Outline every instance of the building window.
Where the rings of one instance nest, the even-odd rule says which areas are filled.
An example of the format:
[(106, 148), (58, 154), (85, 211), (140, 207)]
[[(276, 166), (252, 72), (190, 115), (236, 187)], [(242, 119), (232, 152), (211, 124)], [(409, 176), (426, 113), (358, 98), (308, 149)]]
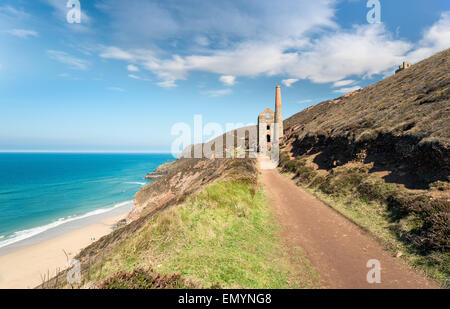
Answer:
[(271, 142), (271, 138), (270, 135), (267, 135), (267, 142)]
[(270, 130), (270, 125), (267, 125), (267, 130)]

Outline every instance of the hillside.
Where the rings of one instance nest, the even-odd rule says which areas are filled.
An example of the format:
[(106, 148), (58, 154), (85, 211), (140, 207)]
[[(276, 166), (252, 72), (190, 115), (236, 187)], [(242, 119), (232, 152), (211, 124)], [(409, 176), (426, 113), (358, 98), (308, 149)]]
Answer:
[(333, 100), (323, 102), (294, 115), (284, 122), (285, 130), (284, 145), (294, 156), (318, 154), (313, 161), (322, 169), (328, 170), (358, 158), (367, 163), (374, 162), (371, 172), (385, 171), (384, 180), (388, 182), (401, 183), (410, 188), (427, 189), (430, 184), (438, 180), (447, 181), (450, 170), (450, 49), (414, 65), (410, 68), (368, 87)]
[(195, 288), (292, 288), (321, 287), (317, 275), (300, 252), (289, 256), (277, 233), (278, 228), (267, 205), (259, 184), (256, 160), (242, 159), (185, 159), (181, 158), (158, 169), (159, 178), (136, 193), (135, 206), (126, 225), (118, 227), (114, 232), (100, 239), (80, 252), (75, 258), (80, 260), (83, 280), (80, 284), (68, 284), (66, 270), (37, 288), (45, 288)]
[(399, 73), (368, 87), (348, 94), (339, 98), (320, 103), (296, 114), (284, 121), (285, 135), (281, 144), (280, 162), (281, 170), (291, 176), (295, 182), (380, 240), (394, 254), (432, 277), (440, 279), (443, 285), (448, 287), (450, 274), (450, 152), (450, 49), (433, 56)]

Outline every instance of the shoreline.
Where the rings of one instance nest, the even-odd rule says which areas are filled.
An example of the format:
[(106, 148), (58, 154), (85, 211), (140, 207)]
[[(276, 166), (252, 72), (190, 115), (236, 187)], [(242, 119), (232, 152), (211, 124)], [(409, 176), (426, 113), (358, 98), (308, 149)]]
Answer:
[(29, 239), (22, 244), (18, 243), (12, 248), (4, 247), (0, 256), (0, 289), (9, 289), (7, 288), (20, 289), (33, 288), (42, 283), (43, 276), (55, 276), (57, 269), (62, 270), (66, 268), (67, 262), (65, 251), (70, 259), (77, 255), (81, 250), (102, 237), (112, 232), (116, 223), (126, 218), (131, 210), (128, 206), (121, 209), (116, 209), (111, 212), (78, 220), (77, 224), (68, 224), (45, 232), (49, 235), (37, 235), (43, 237), (54, 236), (43, 240)]
[[(129, 200), (129, 201), (118, 203), (111, 207), (107, 208), (101, 208), (93, 210), (81, 215), (70, 216), (66, 218), (62, 218), (41, 226), (34, 227), (30, 229), (15, 232), (16, 237), (4, 239), (0, 239), (0, 256), (2, 256), (13, 252), (57, 237), (78, 229), (100, 222), (103, 218), (107, 218), (112, 216), (131, 212), (134, 203), (133, 200)], [(8, 244), (3, 244), (4, 241), (11, 242)]]

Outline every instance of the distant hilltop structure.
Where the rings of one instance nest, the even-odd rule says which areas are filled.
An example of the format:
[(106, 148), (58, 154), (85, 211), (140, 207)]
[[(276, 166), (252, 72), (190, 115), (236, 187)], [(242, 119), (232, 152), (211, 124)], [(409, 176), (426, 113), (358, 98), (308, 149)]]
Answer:
[(281, 87), (277, 85), (276, 89), (275, 102), (275, 113), (270, 108), (266, 108), (263, 112), (259, 114), (258, 119), (257, 131), (258, 143), (258, 152), (263, 153), (270, 151), (272, 147), (272, 143), (277, 139), (283, 137), (283, 121), (282, 114), (281, 91)]
[(403, 61), (403, 64), (399, 66), (400, 67), (396, 70), (395, 74), (396, 74), (406, 69), (407, 69), (413, 65), (409, 62), (405, 61), (404, 63)]

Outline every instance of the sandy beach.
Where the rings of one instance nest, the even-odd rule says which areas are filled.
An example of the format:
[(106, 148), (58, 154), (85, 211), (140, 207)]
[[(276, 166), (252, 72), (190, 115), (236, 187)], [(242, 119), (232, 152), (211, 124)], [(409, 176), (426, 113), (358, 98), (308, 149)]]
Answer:
[(0, 288), (4, 289), (7, 288), (20, 289), (33, 288), (42, 283), (43, 276), (52, 276), (56, 274), (57, 269), (65, 269), (67, 265), (67, 258), (64, 251), (68, 254), (69, 258), (73, 258), (84, 248), (93, 242), (110, 233), (113, 229), (114, 224), (125, 218), (128, 214), (122, 214), (104, 218), (97, 223), (72, 231), (68, 233), (10, 253), (0, 257)]

